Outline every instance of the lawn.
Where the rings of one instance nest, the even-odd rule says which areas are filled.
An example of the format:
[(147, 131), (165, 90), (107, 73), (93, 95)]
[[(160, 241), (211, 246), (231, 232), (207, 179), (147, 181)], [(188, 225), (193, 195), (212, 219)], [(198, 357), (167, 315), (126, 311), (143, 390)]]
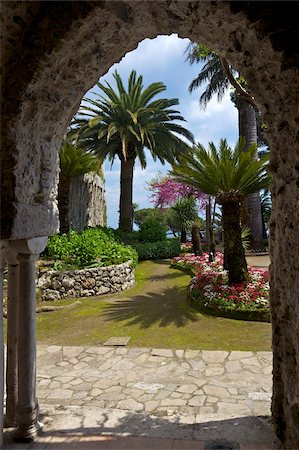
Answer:
[[(139, 264), (136, 270), (136, 278), (137, 282), (134, 288), (124, 292), (97, 297), (81, 299), (72, 307), (51, 312), (45, 312), (37, 314), (37, 334), (38, 342), (46, 344), (81, 345), (88, 345), (101, 344), (110, 337), (127, 336), (132, 337), (128, 345), (136, 347), (155, 347), (218, 350), (271, 350), (271, 325), (267, 323), (250, 322), (214, 317), (202, 314), (193, 307), (187, 299), (187, 288), (190, 281), (190, 277), (178, 270), (169, 268), (169, 262), (163, 261), (146, 261)], [(71, 304), (70, 300), (50, 302), (58, 306)]]

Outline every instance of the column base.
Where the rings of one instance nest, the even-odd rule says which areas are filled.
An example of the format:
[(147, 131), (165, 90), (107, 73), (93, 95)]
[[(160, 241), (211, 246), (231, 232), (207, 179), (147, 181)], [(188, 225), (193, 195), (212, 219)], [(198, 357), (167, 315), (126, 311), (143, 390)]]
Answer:
[(19, 425), (14, 434), (13, 435), (13, 439), (15, 442), (24, 443), (28, 443), (33, 442), (38, 433), (41, 428), (41, 424), (37, 419), (35, 422), (29, 425)]
[(4, 416), (4, 422), (3, 427), (6, 428), (14, 428), (18, 425), (17, 424), (16, 420), (11, 418), (7, 416)]

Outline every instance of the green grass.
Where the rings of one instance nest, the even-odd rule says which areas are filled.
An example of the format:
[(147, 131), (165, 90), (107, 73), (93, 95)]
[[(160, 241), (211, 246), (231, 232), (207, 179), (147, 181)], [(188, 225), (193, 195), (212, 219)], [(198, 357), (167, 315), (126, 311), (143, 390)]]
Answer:
[[(249, 322), (210, 316), (200, 313), (187, 299), (187, 288), (191, 278), (180, 271), (168, 268), (168, 263), (161, 261), (146, 261), (139, 264), (136, 270), (136, 285), (131, 290), (99, 297), (81, 299), (80, 304), (68, 309), (37, 314), (37, 335), (39, 343), (73, 345), (91, 345), (103, 342), (113, 336), (131, 336), (129, 346), (142, 347), (155, 347), (218, 350), (251, 350), (255, 351), (271, 349), (271, 325), (267, 323)], [(69, 304), (71, 301), (55, 301), (55, 305)]]

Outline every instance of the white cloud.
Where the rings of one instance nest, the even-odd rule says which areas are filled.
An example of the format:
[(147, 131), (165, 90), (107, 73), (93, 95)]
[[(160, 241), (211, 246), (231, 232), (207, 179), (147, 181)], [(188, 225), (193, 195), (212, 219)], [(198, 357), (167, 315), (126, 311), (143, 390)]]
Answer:
[(189, 41), (188, 39), (179, 39), (175, 33), (169, 36), (159, 36), (154, 39), (146, 39), (139, 43), (137, 49), (126, 54), (119, 63), (113, 65), (108, 72), (109, 76), (115, 69), (129, 72), (134, 68), (138, 72), (145, 73), (149, 68), (152, 72), (155, 65), (160, 70), (169, 66), (173, 60), (183, 53), (186, 46)]

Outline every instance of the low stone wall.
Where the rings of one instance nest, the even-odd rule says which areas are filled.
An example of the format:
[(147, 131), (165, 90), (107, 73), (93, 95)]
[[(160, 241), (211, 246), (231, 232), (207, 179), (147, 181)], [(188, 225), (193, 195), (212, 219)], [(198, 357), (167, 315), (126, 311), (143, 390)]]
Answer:
[(37, 287), (41, 290), (41, 296), (42, 300), (49, 301), (64, 298), (85, 297), (105, 294), (110, 292), (112, 293), (131, 288), (134, 285), (135, 279), (134, 269), (129, 262), (117, 265), (113, 265), (105, 267), (89, 268), (71, 271), (40, 271), (38, 275)]

